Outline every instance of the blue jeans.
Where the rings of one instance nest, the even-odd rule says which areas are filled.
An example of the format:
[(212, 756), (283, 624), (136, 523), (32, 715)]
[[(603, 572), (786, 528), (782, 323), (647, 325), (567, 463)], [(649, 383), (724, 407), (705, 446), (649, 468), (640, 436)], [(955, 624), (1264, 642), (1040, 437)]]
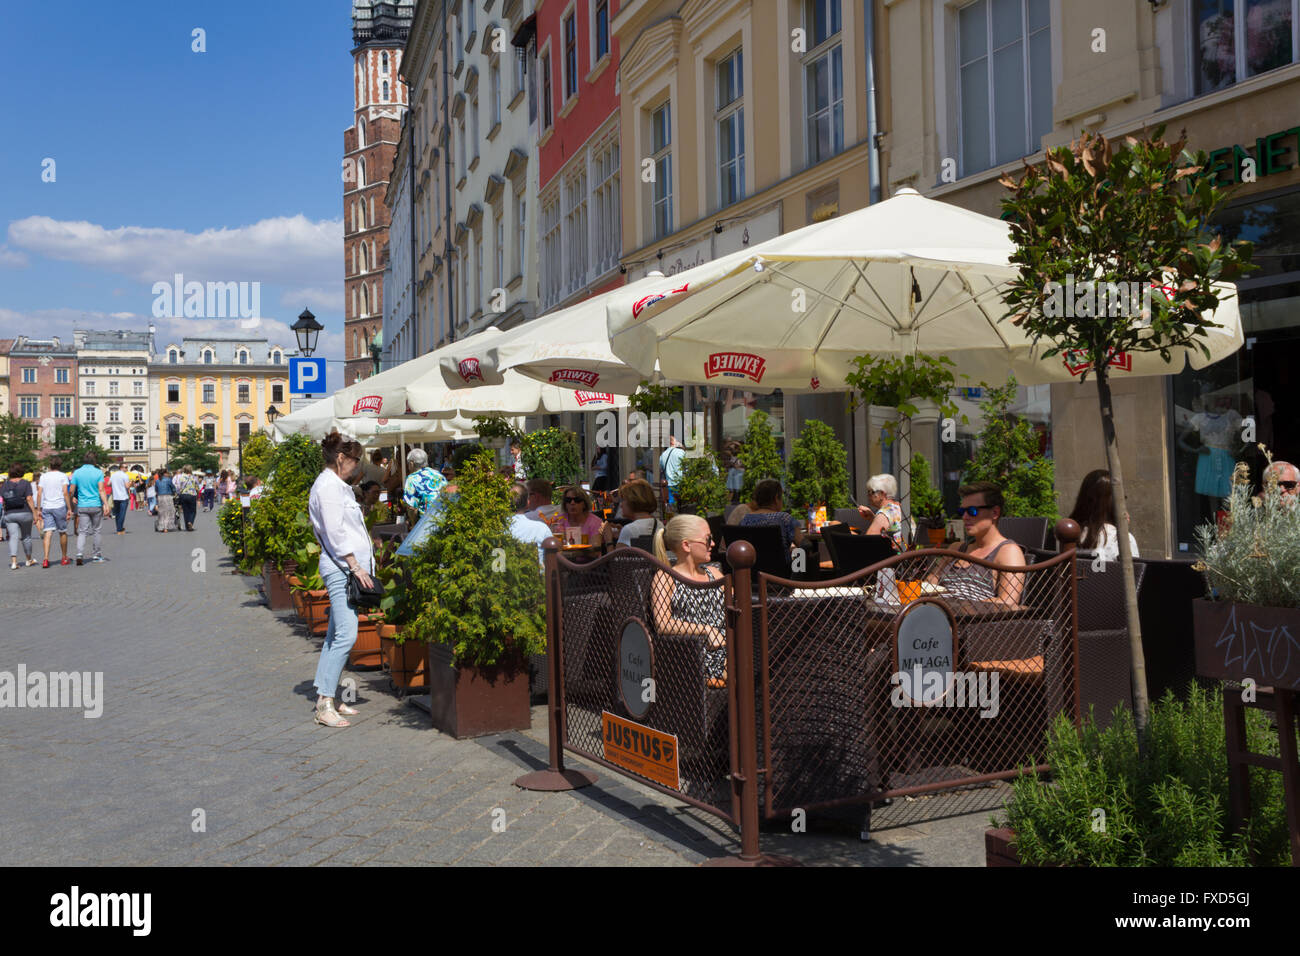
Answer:
[(356, 611), (348, 605), (346, 584), (347, 576), (327, 561), (322, 561), (321, 571), (330, 599), (329, 623), (322, 648), (314, 683), (318, 694), (323, 697), (336, 698), (339, 681), (349, 653), (357, 638), (358, 620)]
[(115, 499), (113, 503), (114, 513), (116, 524), (116, 531), (120, 532), (124, 530), (124, 526), (128, 503), (127, 499)]

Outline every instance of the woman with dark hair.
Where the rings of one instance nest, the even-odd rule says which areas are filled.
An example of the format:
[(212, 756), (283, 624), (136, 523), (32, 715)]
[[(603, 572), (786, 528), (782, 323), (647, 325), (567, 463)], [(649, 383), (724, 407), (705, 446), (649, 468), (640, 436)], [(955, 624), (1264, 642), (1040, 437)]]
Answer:
[(9, 479), (0, 486), (0, 499), (3, 503), (4, 524), (7, 528), (12, 571), (19, 568), (18, 550), (21, 543), (26, 559), (25, 566), (31, 566), (37, 563), (32, 554), (33, 545), (32, 536), (33, 527), (38, 513), (33, 501), (33, 487), (23, 477), (25, 470), (21, 464), (14, 463), (9, 469)]
[[(1087, 474), (1082, 481), (1074, 507), (1069, 517), (1080, 526), (1082, 533), (1079, 544), (1079, 550), (1095, 551), (1103, 561), (1119, 561), (1119, 549), (1117, 525), (1111, 476), (1106, 469), (1097, 469)], [(1132, 557), (1139, 557), (1138, 544), (1130, 532), (1129, 539)]]
[(591, 491), (600, 492), (609, 490), (611, 470), (614, 464), (613, 455), (610, 449), (604, 446), (598, 446), (591, 463), (593, 471), (593, 479), (591, 485)]
[(358, 712), (344, 702), (335, 707), (335, 696), (348, 653), (356, 641), (359, 623), (356, 610), (350, 605), (347, 592), (348, 575), (353, 574), (364, 588), (373, 587), (373, 546), (349, 479), (359, 471), (364, 451), (358, 442), (345, 439), (334, 431), (321, 442), (325, 467), (312, 486), (309, 498), (309, 517), (316, 537), (321, 546), (319, 569), (330, 598), (329, 623), (314, 681), (318, 696), (315, 715), (316, 723), (331, 727), (346, 727), (351, 725), (345, 718)]
[(802, 547), (804, 540), (804, 533), (796, 524), (791, 515), (784, 511), (782, 486), (777, 479), (770, 478), (759, 481), (756, 485), (753, 495), (754, 508), (739, 521), (740, 527), (766, 526), (775, 525), (781, 529), (782, 539), (787, 548), (791, 546)]

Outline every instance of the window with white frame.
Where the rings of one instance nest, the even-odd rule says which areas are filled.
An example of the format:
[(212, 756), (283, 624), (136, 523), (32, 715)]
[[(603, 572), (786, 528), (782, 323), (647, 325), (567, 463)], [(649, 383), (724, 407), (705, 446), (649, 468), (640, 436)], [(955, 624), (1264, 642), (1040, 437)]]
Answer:
[(22, 384), (37, 384), (37, 371), (36, 367), (23, 367), (21, 371), (21, 378)]
[(565, 180), (563, 188), (565, 217), (564, 226), (564, 250), (568, 260), (567, 281), (564, 291), (567, 295), (576, 291), (586, 283), (587, 275), (588, 220), (587, 215), (588, 208), (587, 173), (584, 162), (574, 163), (574, 169)]
[(967, 175), (1038, 152), (1042, 136), (1052, 129), (1052, 91), (1049, 0), (978, 0), (958, 10), (958, 105), (962, 175)]
[(548, 308), (558, 302), (561, 297), (564, 274), (562, 262), (561, 225), (559, 194), (558, 188), (541, 201), (541, 271), (540, 278), (542, 302), (544, 308)]
[[(84, 394), (88, 396), (92, 396), (96, 395), (96, 381), (92, 379), (84, 382)], [(24, 373), (28, 370), (24, 369)]]
[(804, 9), (806, 34), (809, 50), (802, 58), (805, 91), (806, 155), (809, 167), (823, 161), (842, 151), (844, 119), (841, 20), (841, 0), (805, 0)]
[(553, 124), (552, 107), (552, 80), (550, 51), (548, 50), (541, 59), (541, 125), (543, 130), (550, 128)]
[(250, 383), (239, 383), (237, 387), (237, 401), (241, 404), (246, 404), (250, 402)]
[(1300, 22), (1300, 0), (1201, 0), (1191, 4), (1192, 51), (1195, 95), (1202, 95), (1229, 86), (1240, 80), (1279, 68), (1297, 61), (1296, 25)]
[(39, 397), (25, 396), (19, 398), (20, 417), (33, 419), (39, 417)]
[(60, 367), (55, 369), (55, 384), (68, 384), (70, 380), (69, 375), (70, 370), (66, 367)]
[(526, 226), (526, 199), (521, 195), (516, 197), (516, 261), (517, 274), (522, 276), (524, 272), (524, 264), (527, 239)]
[(477, 233), (475, 235), (473, 252), (475, 272), (474, 277), (473, 300), (473, 310), (474, 314), (482, 310), (483, 267), (482, 244), (481, 234)]
[(216, 425), (212, 422), (203, 422), (202, 427), (205, 441), (210, 444), (215, 443), (216, 439)]
[(118, 396), (120, 384), (118, 380), (109, 380), (109, 396)]
[(202, 388), (202, 401), (206, 404), (210, 404), (215, 402), (215, 383), (203, 383)]
[(133, 423), (143, 423), (145, 420), (145, 410), (144, 406), (137, 405), (133, 407)]
[(525, 80), (525, 61), (523, 56), (513, 53), (512, 56), (512, 74), (513, 78), (512, 93), (512, 99), (517, 95), (524, 90)]
[(55, 396), (53, 400), (53, 417), (57, 419), (70, 419), (73, 417), (72, 412), (72, 396)]
[(743, 69), (743, 51), (739, 49), (716, 64), (717, 103), (715, 116), (719, 173), (718, 190), (718, 207), (726, 207), (743, 199), (745, 184)]
[(166, 384), (167, 396), (167, 402), (174, 404), (180, 402), (180, 384), (175, 382)]
[(145, 382), (137, 380), (132, 383), (133, 385), (132, 394), (135, 396), (143, 396), (145, 393)]
[(572, 12), (563, 19), (562, 28), (564, 74), (563, 78), (564, 100), (566, 101), (577, 93), (577, 49), (576, 26), (576, 12)]
[(592, 188), (593, 277), (604, 273), (617, 266), (621, 247), (621, 220), (619, 178), (619, 147), (617, 139), (596, 148), (591, 162)]
[(671, 233), (673, 220), (672, 199), (671, 110), (671, 104), (666, 102), (651, 113), (651, 144), (653, 169), (655, 176), (652, 197), (653, 238), (661, 238)]
[(593, 65), (597, 63), (609, 52), (610, 46), (609, 23), (609, 5), (608, 0), (596, 0), (591, 20), (593, 36), (593, 54), (592, 61)]
[(133, 436), (133, 446), (132, 450), (138, 452), (145, 450), (145, 437), (141, 434), (137, 434)]
[(215, 364), (215, 353), (210, 350), (204, 350), (202, 358), (204, 364)]
[(500, 125), (502, 110), (500, 72), (499, 59), (494, 59), (489, 69), (490, 85), (490, 90), (492, 101), (492, 126)]
[(117, 451), (121, 450), (121, 436), (118, 434), (111, 434), (108, 436), (109, 444), (109, 451)]
[(93, 405), (84, 406), (85, 417), (84, 419), (86, 423), (95, 423), (97, 419), (97, 406)]
[(179, 364), (179, 354), (177, 349), (170, 349), (168, 352), (168, 364)]
[(108, 421), (111, 423), (116, 423), (120, 422), (120, 408), (116, 405), (108, 405)]

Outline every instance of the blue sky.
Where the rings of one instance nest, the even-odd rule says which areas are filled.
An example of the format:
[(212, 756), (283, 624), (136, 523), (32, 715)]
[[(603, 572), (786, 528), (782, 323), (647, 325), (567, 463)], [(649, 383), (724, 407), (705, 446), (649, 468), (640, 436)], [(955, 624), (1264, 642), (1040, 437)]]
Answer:
[[(337, 360), (343, 356), (342, 133), (352, 120), (350, 4), (347, 0), (196, 0), (146, 5), (63, 0), (57, 3), (5, 3), (0, 38), (0, 82), (7, 120), (0, 152), (0, 335), (70, 335), (73, 327), (146, 329), (154, 314), (153, 284), (182, 273), (186, 281), (259, 283), (262, 330), (274, 339), (293, 339), (287, 328), (306, 305), (326, 327), (318, 354)], [(206, 317), (156, 320), (160, 336), (237, 330), (238, 319)], [(194, 52), (194, 28), (203, 29), (206, 52)], [(342, 364), (330, 364), (331, 388), (342, 381)], [(54, 182), (41, 181), (46, 159), (54, 160)]]

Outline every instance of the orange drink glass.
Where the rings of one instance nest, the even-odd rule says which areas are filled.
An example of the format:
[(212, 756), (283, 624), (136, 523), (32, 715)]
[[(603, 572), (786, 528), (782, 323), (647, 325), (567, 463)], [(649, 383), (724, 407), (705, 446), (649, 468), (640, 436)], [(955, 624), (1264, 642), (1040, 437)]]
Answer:
[(905, 605), (921, 597), (922, 593), (922, 582), (919, 580), (911, 581), (897, 580), (897, 587), (900, 603)]

